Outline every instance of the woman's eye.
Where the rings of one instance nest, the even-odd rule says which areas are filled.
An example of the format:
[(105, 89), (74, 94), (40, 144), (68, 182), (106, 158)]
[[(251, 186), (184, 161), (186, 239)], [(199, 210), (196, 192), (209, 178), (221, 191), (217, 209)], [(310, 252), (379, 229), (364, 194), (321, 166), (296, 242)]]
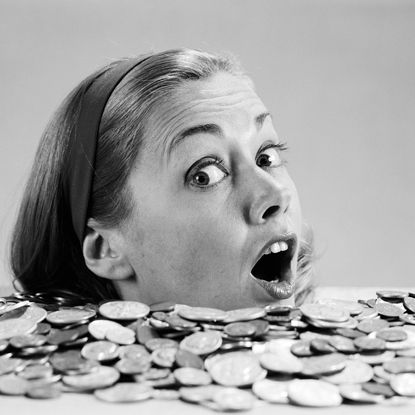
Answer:
[(217, 184), (227, 176), (227, 174), (215, 164), (211, 164), (199, 169), (192, 177), (191, 180), (191, 184), (200, 187), (208, 187)]
[(277, 144), (264, 149), (257, 158), (257, 165), (260, 167), (277, 167), (284, 163), (281, 157), (279, 152), (287, 149), (286, 145), (281, 144)]

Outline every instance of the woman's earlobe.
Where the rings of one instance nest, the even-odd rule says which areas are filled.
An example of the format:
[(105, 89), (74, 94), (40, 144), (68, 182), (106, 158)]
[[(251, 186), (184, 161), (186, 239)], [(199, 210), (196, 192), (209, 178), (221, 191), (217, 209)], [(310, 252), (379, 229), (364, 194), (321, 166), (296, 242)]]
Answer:
[(108, 232), (100, 232), (92, 228), (88, 228), (83, 243), (83, 254), (85, 263), (89, 270), (98, 276), (113, 280), (120, 280), (130, 278), (133, 274), (133, 270), (127, 258), (120, 249), (111, 243)]

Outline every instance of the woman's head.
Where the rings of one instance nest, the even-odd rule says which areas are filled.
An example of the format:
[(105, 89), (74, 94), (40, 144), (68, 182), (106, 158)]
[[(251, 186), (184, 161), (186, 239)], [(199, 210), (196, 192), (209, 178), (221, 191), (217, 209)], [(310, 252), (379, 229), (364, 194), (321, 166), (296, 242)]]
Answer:
[[(88, 222), (81, 248), (70, 221), (67, 203), (62, 195), (62, 181), (65, 176), (66, 160), (71, 149), (70, 134), (75, 125), (83, 95), (90, 82), (117, 63), (113, 63), (87, 79), (69, 95), (45, 131), (26, 191), (14, 237), (12, 263), (15, 274), (27, 290), (41, 290), (56, 288), (70, 289), (95, 298), (112, 297), (118, 291), (124, 297), (149, 302), (165, 300), (229, 308), (273, 301), (272, 291), (279, 299), (290, 295), (288, 283), (273, 284), (253, 279), (249, 272), (270, 244), (290, 232), (291, 264), (285, 264), (276, 257), (275, 267), (290, 268), (293, 275), (297, 274), (302, 237), (301, 212), (295, 187), (288, 175), (278, 148), (282, 146), (273, 127), (271, 117), (254, 90), (251, 82), (231, 60), (197, 51), (184, 49), (149, 55), (126, 75), (111, 95), (101, 118), (91, 196), (88, 205)], [(259, 270), (262, 278), (270, 280), (273, 276)]]

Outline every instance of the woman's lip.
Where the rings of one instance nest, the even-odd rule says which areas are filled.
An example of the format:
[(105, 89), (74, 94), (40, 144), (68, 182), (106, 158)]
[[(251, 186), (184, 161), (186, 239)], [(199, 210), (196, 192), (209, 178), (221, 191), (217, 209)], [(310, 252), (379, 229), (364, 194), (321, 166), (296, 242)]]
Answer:
[(280, 280), (267, 281), (256, 278), (250, 273), (251, 278), (267, 292), (271, 296), (276, 299), (286, 299), (290, 297), (294, 294), (294, 279), (291, 269), (284, 274), (284, 279)]

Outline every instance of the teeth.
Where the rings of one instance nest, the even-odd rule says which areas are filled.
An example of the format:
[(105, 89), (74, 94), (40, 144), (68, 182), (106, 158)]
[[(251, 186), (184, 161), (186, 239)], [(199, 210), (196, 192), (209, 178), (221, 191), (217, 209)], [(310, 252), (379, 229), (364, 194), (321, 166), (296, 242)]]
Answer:
[(271, 245), (264, 253), (264, 255), (267, 255), (271, 253), (277, 253), (282, 251), (286, 251), (288, 248), (288, 244), (284, 241), (279, 241), (281, 242), (276, 242)]
[(281, 247), (279, 243), (277, 242), (273, 243), (270, 247), (270, 249), (273, 253), (277, 253), (281, 251)]
[(282, 251), (286, 251), (288, 248), (288, 244), (284, 241), (283, 241), (279, 242), (279, 243), (281, 250)]

